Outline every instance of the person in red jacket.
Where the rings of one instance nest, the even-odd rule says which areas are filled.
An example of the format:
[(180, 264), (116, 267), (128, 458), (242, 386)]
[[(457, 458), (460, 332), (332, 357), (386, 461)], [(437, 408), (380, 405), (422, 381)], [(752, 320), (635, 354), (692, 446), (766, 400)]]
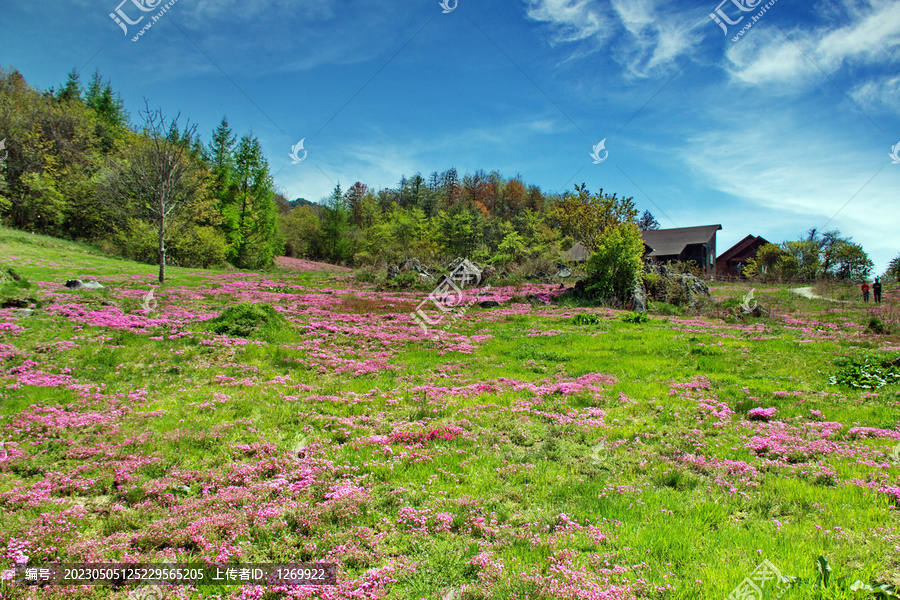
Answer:
[(869, 299), (869, 286), (867, 282), (865, 282), (861, 285), (861, 289), (863, 294), (863, 298), (865, 303), (868, 303)]

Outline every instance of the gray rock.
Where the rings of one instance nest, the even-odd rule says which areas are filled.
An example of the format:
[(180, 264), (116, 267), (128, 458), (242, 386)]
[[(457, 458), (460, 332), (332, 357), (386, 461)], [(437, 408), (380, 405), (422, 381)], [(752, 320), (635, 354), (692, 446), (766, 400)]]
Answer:
[(399, 266), (399, 271), (403, 273), (411, 271), (421, 272), (422, 268), (421, 264), (419, 260), (414, 258), (410, 258), (403, 261)]
[(636, 281), (632, 294), (632, 302), (631, 300), (632, 310), (638, 312), (646, 312), (647, 308), (647, 295), (642, 281), (639, 277)]
[(497, 272), (496, 268), (491, 265), (486, 265), (481, 272), (481, 282), (483, 283), (488, 281), (497, 277)]
[(66, 288), (77, 290), (86, 290), (91, 291), (103, 289), (105, 287), (97, 282), (83, 282), (80, 280), (74, 279), (76, 280), (68, 280), (65, 285)]
[(22, 308), (24, 309), (18, 309), (13, 312), (18, 316), (27, 317), (33, 316), (35, 310), (27, 308)]
[(501, 304), (497, 301), (491, 300), (487, 300), (479, 303), (479, 306), (483, 308), (490, 308), (499, 307), (500, 305)]
[(388, 281), (394, 280), (398, 277), (400, 273), (400, 269), (395, 265), (389, 265), (387, 268), (387, 275), (386, 277)]
[(461, 287), (468, 286), (475, 286), (480, 284), (482, 280), (482, 269), (467, 259), (462, 258), (458, 258), (452, 262), (448, 266), (449, 273), (448, 277)]
[(568, 268), (564, 267), (562, 268), (561, 268), (556, 272), (555, 277), (560, 278), (567, 278), (572, 276), (572, 271)]

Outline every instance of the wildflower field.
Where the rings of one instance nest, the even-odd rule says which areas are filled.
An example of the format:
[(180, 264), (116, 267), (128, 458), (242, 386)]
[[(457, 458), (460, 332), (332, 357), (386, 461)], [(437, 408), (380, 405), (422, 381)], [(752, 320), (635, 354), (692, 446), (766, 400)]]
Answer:
[[(409, 316), (426, 292), (380, 292), (343, 269), (284, 259), (266, 273), (172, 269), (149, 307), (144, 298), (155, 284), (155, 267), (105, 257), (89, 247), (0, 229), (0, 261), (32, 284), (6, 284), (2, 294), (28, 298), (34, 313), (11, 307), (0, 310), (0, 592), (3, 598), (134, 598), (135, 588), (20, 586), (8, 579), (18, 564), (131, 562), (244, 563), (331, 562), (338, 566), (335, 586), (164, 586), (154, 592), (164, 598), (483, 599), (760, 598), (736, 592), (766, 560), (784, 577), (762, 583), (765, 598), (875, 598), (863, 585), (900, 584), (900, 449), (900, 384), (886, 376), (880, 386), (856, 388), (838, 376), (848, 360), (891, 361), (900, 357), (900, 339), (864, 331), (871, 315), (862, 306), (799, 298), (782, 285), (755, 290), (759, 303), (778, 307), (769, 318), (733, 322), (717, 317), (651, 315), (650, 322), (624, 322), (620, 311), (524, 301), (558, 293), (558, 286), (533, 284), (491, 288), (484, 298), (502, 302), (498, 308), (469, 310), (440, 341), (431, 341)], [(271, 306), (276, 317), (269, 326), (216, 333), (219, 314), (242, 303)], [(74, 277), (101, 282), (101, 291), (69, 291), (62, 283)], [(717, 300), (740, 298), (750, 287), (721, 285), (712, 290)], [(898, 299), (886, 288), (884, 311), (894, 310)]]

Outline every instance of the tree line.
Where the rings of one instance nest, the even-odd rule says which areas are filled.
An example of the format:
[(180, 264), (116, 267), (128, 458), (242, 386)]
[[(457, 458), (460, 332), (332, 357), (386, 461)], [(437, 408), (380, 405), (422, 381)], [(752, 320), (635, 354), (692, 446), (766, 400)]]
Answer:
[(145, 103), (138, 125), (133, 126), (121, 100), (97, 72), (85, 89), (74, 69), (60, 90), (37, 91), (16, 70), (0, 70), (0, 137), (6, 146), (0, 164), (0, 216), (10, 227), (96, 243), (115, 253), (160, 266), (160, 282), (167, 264), (208, 267), (228, 262), (243, 269), (268, 266), (284, 246), (277, 226), (278, 204), (268, 164), (255, 137), (246, 134), (238, 139), (224, 118), (207, 146), (202, 143), (194, 125), (182, 123), (180, 115), (169, 117)]

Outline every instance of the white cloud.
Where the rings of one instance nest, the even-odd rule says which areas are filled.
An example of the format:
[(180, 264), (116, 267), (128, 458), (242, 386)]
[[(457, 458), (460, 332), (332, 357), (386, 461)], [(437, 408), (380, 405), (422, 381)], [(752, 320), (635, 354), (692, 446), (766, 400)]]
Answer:
[[(751, 28), (738, 43), (731, 44), (726, 52), (727, 66), (734, 79), (752, 85), (775, 83), (800, 88), (808, 81), (810, 76), (818, 73), (818, 69), (809, 59), (813, 60), (829, 74), (840, 68), (844, 62), (869, 66), (885, 66), (898, 60), (896, 50), (900, 43), (900, 4), (893, 2), (870, 2), (860, 9), (854, 5), (848, 8), (843, 21), (837, 21), (831, 16), (832, 23), (812, 30), (799, 29), (786, 32), (789, 40), (774, 28)], [(776, 17), (773, 10), (763, 17), (770, 20)]]
[(853, 89), (850, 94), (857, 103), (866, 110), (881, 112), (892, 112), (900, 114), (900, 76), (872, 79)]
[(533, 20), (549, 23), (552, 30), (552, 41), (556, 43), (573, 42), (590, 39), (601, 40), (608, 36), (611, 23), (597, 3), (591, 0), (525, 0), (527, 5), (527, 16)]
[(700, 42), (700, 36), (694, 32), (703, 22), (685, 17), (684, 10), (653, 0), (612, 0), (611, 10), (607, 11), (593, 0), (526, 0), (528, 18), (548, 24), (551, 32), (551, 43), (555, 45), (575, 43), (572, 58), (599, 51), (605, 47), (607, 40), (614, 35), (619, 36), (615, 44), (609, 47), (613, 57), (625, 67), (629, 76), (644, 77), (657, 69), (672, 65), (673, 61)]

